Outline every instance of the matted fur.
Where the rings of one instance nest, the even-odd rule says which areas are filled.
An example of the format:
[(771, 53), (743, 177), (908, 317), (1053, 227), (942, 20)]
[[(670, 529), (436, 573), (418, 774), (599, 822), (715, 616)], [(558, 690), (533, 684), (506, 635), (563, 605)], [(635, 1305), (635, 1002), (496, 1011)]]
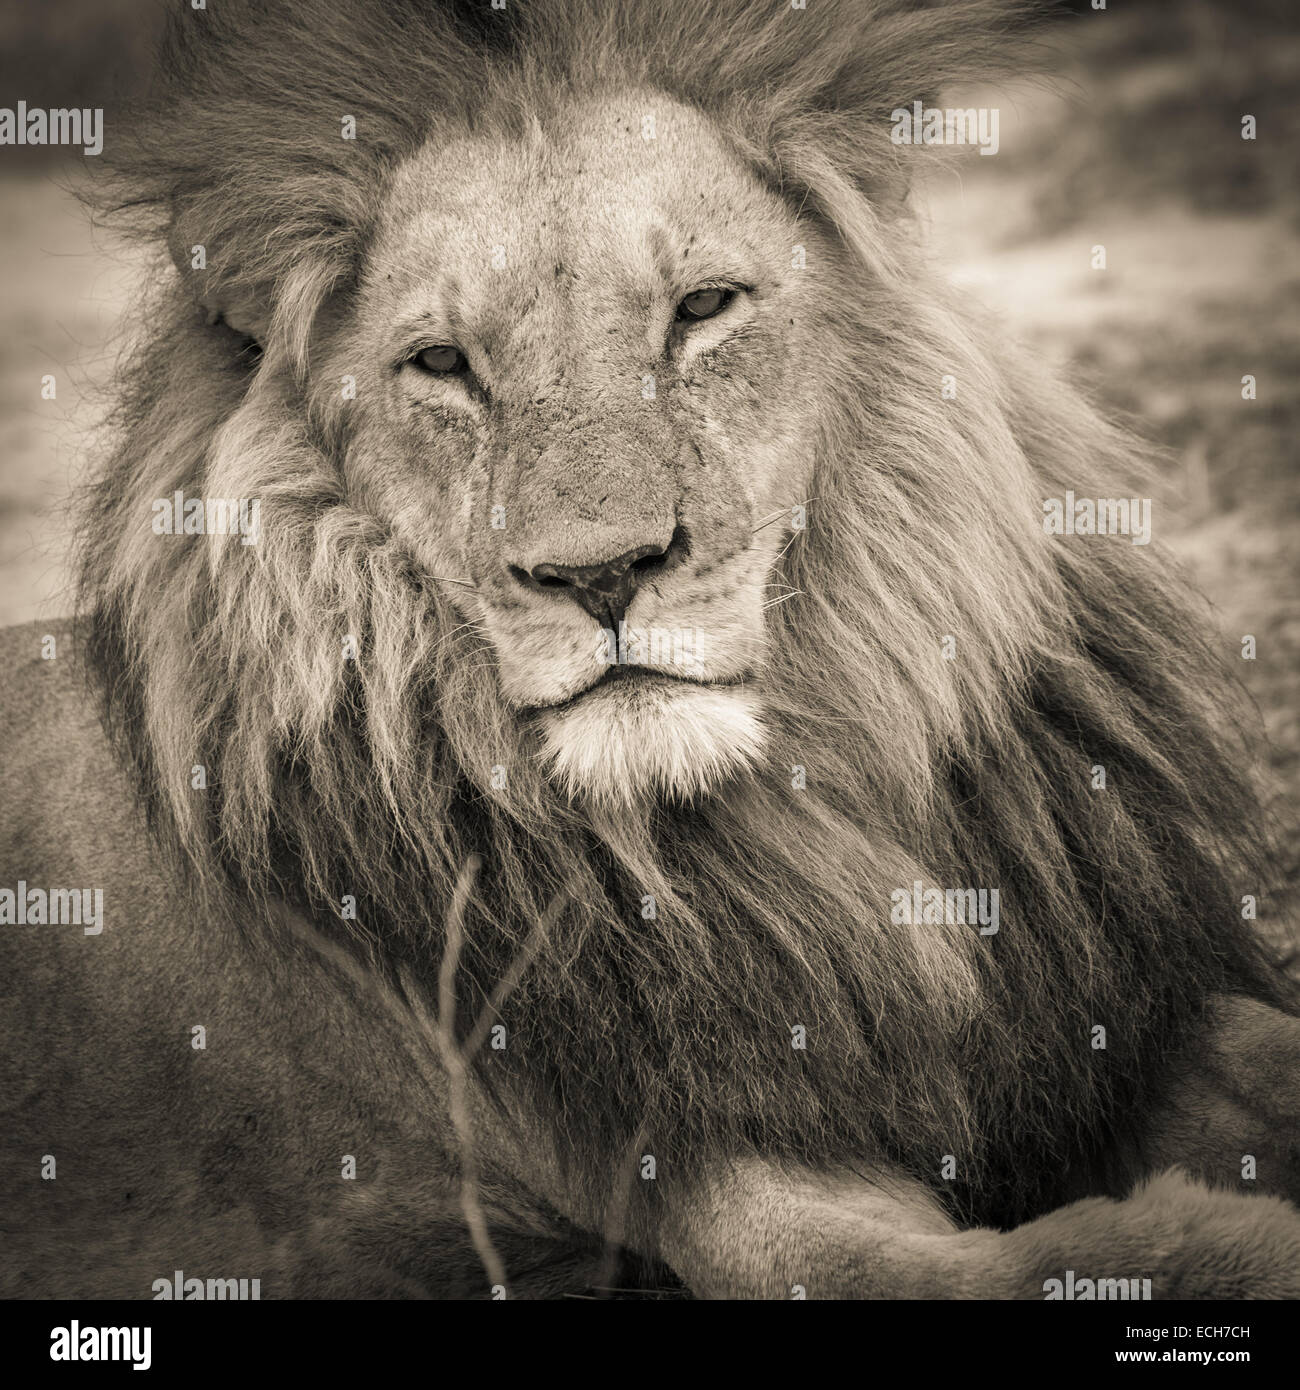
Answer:
[[(356, 938), (379, 971), (398, 961), (433, 974), (451, 885), (471, 853), (482, 855), (460, 985), (470, 1019), (555, 894), (568, 906), (505, 1009), (515, 1045), (479, 1065), (505, 1106), (527, 1105), (593, 1188), (607, 1182), (634, 1135), (667, 1163), (751, 1150), (815, 1164), (880, 1152), (929, 1182), (954, 1153), (962, 1182), (941, 1187), (966, 1216), (1008, 1224), (1099, 1180), (1096, 1167), (1160, 1083), (1160, 1062), (1216, 991), (1279, 995), (1239, 917), (1239, 898), (1262, 888), (1245, 748), (1216, 712), (1234, 703), (1164, 563), (1149, 547), (1043, 538), (1038, 501), (1130, 466), (1135, 449), (1070, 392), (966, 319), (926, 277), (901, 207), (913, 152), (888, 143), (888, 112), (953, 80), (1001, 67), (1016, 6), (978, 3), (919, 10), (884, 0), (814, 0), (807, 10), (715, 0), (512, 0), (507, 8), (362, 1), (216, 7), (173, 23), (156, 114), (141, 119), (110, 199), (173, 247), (205, 242), (208, 270), (164, 279), (126, 389), (120, 446), (87, 502), (81, 612), (113, 726), (137, 768), (154, 824), (207, 893), (230, 894), (255, 930), (267, 898), (282, 895), (337, 933), (342, 895), (357, 897)], [(513, 131), (552, 111), (565, 92), (643, 83), (704, 108), (758, 172), (842, 246), (842, 316), (815, 372), (836, 398), (819, 431), (810, 526), (780, 570), (800, 596), (771, 610), (763, 758), (698, 802), (584, 810), (547, 779), (535, 729), (506, 707), (491, 676), (492, 652), (385, 526), (352, 506), (341, 481), (348, 422), (312, 379), (313, 333), (347, 313), (386, 173), (432, 133), (458, 122)], [(148, 529), (152, 499), (186, 494), (262, 499), (261, 543), (159, 545)], [(890, 926), (890, 893), (915, 881), (1000, 889), (1001, 931)], [(207, 322), (196, 298), (263, 334), (260, 365), (236, 332)], [(948, 372), (963, 382), (959, 402), (941, 401), (936, 383)], [(365, 140), (340, 141), (339, 114), (354, 114)], [(208, 791), (191, 790), (192, 765), (207, 767)], [(358, 636), (359, 661), (341, 659), (347, 633)], [(510, 766), (508, 788), (493, 788), (492, 765)], [(1110, 1034), (1105, 1052), (1088, 1045), (1096, 1023)]]

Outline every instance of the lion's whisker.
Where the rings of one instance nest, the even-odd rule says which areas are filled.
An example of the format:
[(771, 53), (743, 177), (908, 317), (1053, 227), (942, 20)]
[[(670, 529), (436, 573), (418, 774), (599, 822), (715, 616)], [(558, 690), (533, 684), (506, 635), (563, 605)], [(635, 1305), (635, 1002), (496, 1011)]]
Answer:
[(802, 533), (798, 530), (794, 530), (791, 534), (789, 539), (773, 561), (773, 565), (778, 564), (786, 555), (796, 539)]
[(794, 507), (805, 507), (821, 499), (815, 497), (808, 497), (787, 507), (782, 507), (752, 528), (751, 535), (775, 523), (784, 514), (790, 511)]
[(477, 620), (469, 620), (458, 625), (443, 635), (434, 645), (431, 651), (436, 651), (445, 643), (462, 630), (475, 628), (479, 625)]

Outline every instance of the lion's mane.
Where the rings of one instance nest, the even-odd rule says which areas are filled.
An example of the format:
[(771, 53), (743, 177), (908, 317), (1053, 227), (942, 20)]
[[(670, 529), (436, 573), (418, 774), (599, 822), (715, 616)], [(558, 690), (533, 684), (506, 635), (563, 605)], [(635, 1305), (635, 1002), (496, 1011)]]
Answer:
[[(173, 20), (156, 105), (140, 115), (103, 197), (163, 244), (206, 247), (206, 269), (178, 274), (164, 261), (122, 400), (120, 445), (86, 502), (80, 616), (113, 731), (136, 768), (152, 824), (204, 894), (259, 923), (271, 899), (287, 899), (385, 970), (437, 971), (448, 899), (466, 861), (480, 855), (458, 984), (470, 1019), (557, 893), (566, 906), (504, 1009), (512, 1043), (479, 1065), (503, 1105), (524, 1104), (551, 1127), (560, 1155), (598, 1181), (637, 1135), (667, 1172), (706, 1153), (748, 1150), (829, 1163), (880, 1151), (935, 1184), (962, 1215), (1011, 1222), (1097, 1180), (1102, 1155), (1124, 1137), (1212, 991), (1278, 992), (1240, 920), (1240, 897), (1264, 889), (1244, 743), (1221, 713), (1235, 703), (1155, 547), (1042, 537), (1038, 502), (1130, 467), (1136, 450), (1071, 391), (973, 325), (928, 282), (900, 206), (914, 155), (889, 143), (889, 110), (1004, 63), (1014, 6), (981, 3), (917, 9), (887, 0), (817, 0), (805, 10), (713, 0), (512, 0), (509, 6), (309, 0), (290, 7), (223, 4)], [(800, 596), (771, 610), (771, 657), (763, 678), (771, 757), (700, 804), (592, 813), (563, 799), (541, 773), (535, 736), (500, 701), (489, 650), (391, 532), (350, 505), (340, 483), (348, 420), (310, 375), (314, 325), (346, 312), (387, 172), (444, 121), (519, 129), (572, 89), (640, 82), (706, 108), (758, 172), (836, 234), (843, 289), (840, 329), (819, 369), (836, 392), (817, 439), (811, 522), (781, 572)], [(150, 533), (151, 500), (186, 495), (261, 498), (261, 542), (161, 541)], [(890, 925), (891, 892), (914, 882), (999, 888), (1001, 931)], [(198, 302), (275, 308), (259, 352)], [(936, 1182), (944, 1154), (958, 1157), (958, 1182)], [(961, 381), (958, 401), (939, 398), (946, 373)], [(343, 895), (356, 897), (357, 922), (339, 920)], [(341, 115), (356, 117), (358, 139), (340, 140)]]

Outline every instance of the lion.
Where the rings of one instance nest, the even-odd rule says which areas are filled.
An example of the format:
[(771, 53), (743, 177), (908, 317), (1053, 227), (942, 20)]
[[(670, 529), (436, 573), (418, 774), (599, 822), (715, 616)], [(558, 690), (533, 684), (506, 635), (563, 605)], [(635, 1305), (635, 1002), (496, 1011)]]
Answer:
[(117, 444), (85, 498), (75, 619), (5, 633), (3, 838), (9, 886), (103, 890), (98, 924), (7, 918), (3, 1289), (11, 1296), (169, 1297), (210, 1280), (257, 1280), (263, 1297), (552, 1297), (625, 1279), (676, 1280), (695, 1297), (1042, 1298), (1067, 1275), (1149, 1279), (1154, 1297), (1262, 1298), (1300, 1295), (1300, 1025), (1296, 995), (1241, 907), (1268, 889), (1268, 845), (1250, 783), (1251, 738), (1196, 604), (1157, 547), (1044, 530), (1044, 498), (1103, 495), (1143, 450), (939, 283), (920, 246), (908, 194), (925, 150), (892, 142), (890, 112), (1005, 65), (1016, 6), (821, 0), (805, 9), (704, 0), (512, 0), (511, 5), (308, 1), (174, 10), (154, 95), (96, 196), (160, 249), (120, 399)]

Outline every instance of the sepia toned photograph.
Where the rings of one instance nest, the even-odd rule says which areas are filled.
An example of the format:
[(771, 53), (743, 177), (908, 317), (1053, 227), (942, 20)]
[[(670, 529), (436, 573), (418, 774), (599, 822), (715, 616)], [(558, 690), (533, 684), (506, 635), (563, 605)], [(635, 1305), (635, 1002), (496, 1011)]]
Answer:
[[(0, 1301), (33, 1365), (114, 1361), (176, 1375), (207, 1359), (170, 1302), (315, 1304), (259, 1314), (260, 1327), (329, 1329), (332, 1303), (854, 1301), (883, 1345), (931, 1325), (933, 1301), (986, 1305), (1001, 1338), (1049, 1335), (1096, 1365), (1262, 1360), (1275, 1306), (1300, 1295), (1300, 10), (1275, 0), (0, 0)], [(232, 1307), (201, 1324), (234, 1352), (254, 1323)], [(1124, 1304), (1044, 1319), (1028, 1303)]]

